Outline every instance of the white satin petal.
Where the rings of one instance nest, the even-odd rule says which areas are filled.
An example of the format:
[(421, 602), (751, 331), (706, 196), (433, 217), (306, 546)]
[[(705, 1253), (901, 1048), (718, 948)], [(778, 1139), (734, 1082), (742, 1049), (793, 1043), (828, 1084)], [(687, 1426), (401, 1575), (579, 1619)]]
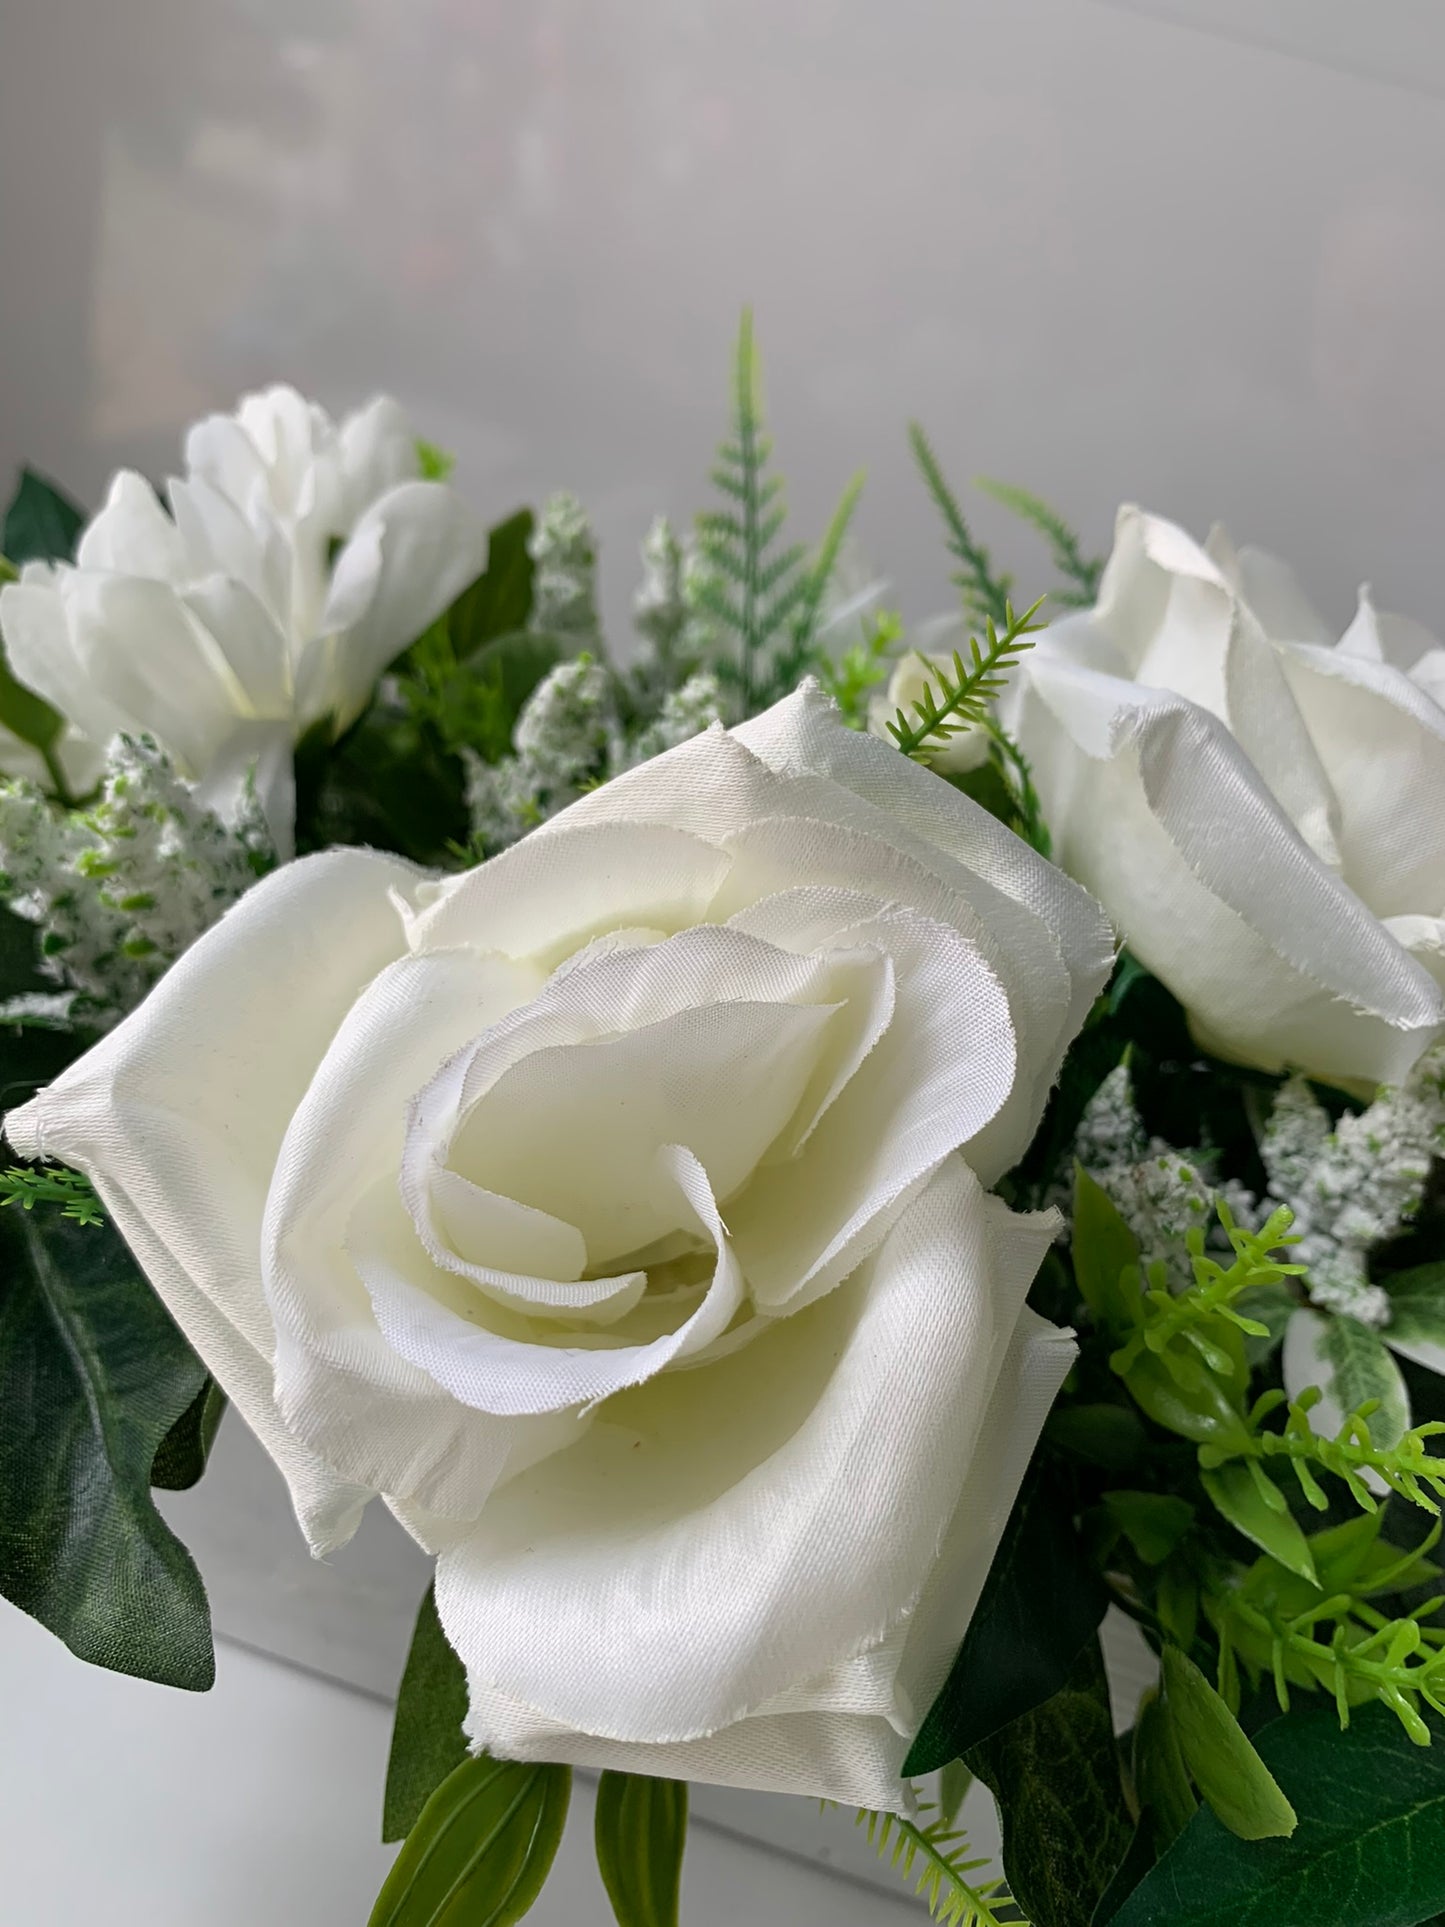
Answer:
[[(1013, 1220), (1032, 1257), (1000, 1277), (993, 1270), (995, 1227), (975, 1180), (952, 1160), (850, 1286), (776, 1326), (745, 1350), (697, 1372), (663, 1376), (608, 1404), (584, 1451), (547, 1460), (497, 1494), (472, 1534), (441, 1557), (436, 1596), (445, 1631), (468, 1667), (475, 1716), (484, 1721), (488, 1694), (500, 1694), (581, 1735), (646, 1746), (700, 1740), (764, 1707), (770, 1699), (880, 1640), (923, 1592), (973, 1463), (999, 1464), (982, 1424), (1047, 1233), (1037, 1221)], [(746, 1428), (725, 1415), (747, 1409)]]
[(416, 874), (398, 858), (343, 850), (294, 862), (256, 886), (174, 965), (143, 1005), (27, 1106), (5, 1118), (6, 1135), (20, 1156), (57, 1158), (88, 1172), (128, 1244), (178, 1323), (281, 1469), (308, 1537), (319, 1551), (346, 1539), (373, 1487), (339, 1476), (282, 1421), (272, 1396), (273, 1325), (261, 1281), (261, 1229), (267, 1191), (287, 1127), (328, 1041), (366, 981), (400, 951), (403, 935), (388, 893)]

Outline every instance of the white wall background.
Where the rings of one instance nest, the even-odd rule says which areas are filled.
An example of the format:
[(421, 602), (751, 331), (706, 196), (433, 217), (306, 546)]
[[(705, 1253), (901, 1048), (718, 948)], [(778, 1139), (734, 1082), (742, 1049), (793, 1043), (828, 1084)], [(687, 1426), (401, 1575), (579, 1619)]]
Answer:
[[(1445, 9), (1433, 0), (581, 0), (2, 0), (0, 46), (0, 465), (26, 453), (90, 499), (120, 460), (164, 473), (188, 417), (282, 374), (340, 406), (387, 386), (461, 456), (461, 481), (496, 510), (564, 481), (589, 498), (603, 530), (608, 601), (620, 621), (634, 578), (634, 545), (655, 505), (691, 513), (722, 421), (727, 350), (740, 304), (756, 304), (782, 457), (809, 530), (855, 464), (870, 470), (860, 535), (909, 612), (940, 602), (947, 570), (903, 448), (904, 418), (921, 412), (956, 473), (996, 472), (1043, 490), (1103, 545), (1117, 499), (1132, 494), (1202, 529), (1214, 517), (1293, 556), (1343, 620), (1358, 579), (1372, 576), (1385, 603), (1445, 623)], [(1033, 548), (987, 503), (977, 519), (1034, 580)]]

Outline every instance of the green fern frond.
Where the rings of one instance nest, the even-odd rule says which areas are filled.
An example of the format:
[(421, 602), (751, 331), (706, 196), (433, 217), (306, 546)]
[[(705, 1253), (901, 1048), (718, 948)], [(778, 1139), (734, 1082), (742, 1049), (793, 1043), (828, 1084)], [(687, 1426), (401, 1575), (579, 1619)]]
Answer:
[(83, 1225), (99, 1224), (105, 1221), (105, 1213), (88, 1179), (81, 1174), (62, 1166), (12, 1167), (0, 1174), (0, 1208), (15, 1205), (29, 1212), (39, 1203), (61, 1205), (61, 1215)]
[(1248, 1437), (1199, 1447), (1201, 1470), (1213, 1470), (1235, 1459), (1262, 1461), (1278, 1457), (1291, 1463), (1305, 1500), (1317, 1510), (1327, 1510), (1328, 1500), (1314, 1478), (1312, 1468), (1318, 1467), (1340, 1479), (1364, 1512), (1376, 1512), (1379, 1502), (1360, 1475), (1371, 1472), (1399, 1497), (1438, 1517), (1441, 1497), (1445, 1497), (1445, 1459), (1430, 1454), (1425, 1441), (1445, 1432), (1445, 1422), (1434, 1421), (1409, 1429), (1391, 1446), (1376, 1446), (1368, 1424), (1380, 1401), (1369, 1400), (1350, 1413), (1334, 1437), (1320, 1436), (1311, 1427), (1309, 1415), (1324, 1394), (1313, 1385), (1287, 1404), (1285, 1429), (1277, 1432), (1259, 1429), (1262, 1419), (1286, 1404), (1286, 1394), (1278, 1388), (1265, 1393), (1255, 1403), (1248, 1416)]
[(783, 541), (787, 510), (782, 477), (768, 472), (773, 446), (765, 425), (760, 366), (750, 310), (743, 310), (734, 359), (731, 432), (720, 446), (710, 478), (725, 504), (697, 517), (699, 553), (705, 568), (695, 590), (697, 608), (713, 622), (730, 652), (715, 668), (738, 691), (745, 715), (789, 692), (815, 663), (817, 630), (824, 600), (863, 484), (859, 474), (849, 484), (811, 561), (803, 544)]
[(922, 1826), (892, 1813), (860, 1809), (856, 1818), (881, 1860), (895, 1868), (927, 1906), (930, 1918), (942, 1927), (1028, 1927), (1002, 1880), (993, 1879), (975, 1886), (967, 1877), (988, 1863), (984, 1857), (969, 1858), (965, 1834), (938, 1818)]
[(1078, 607), (1091, 606), (1096, 601), (1104, 564), (1104, 558), (1085, 557), (1078, 536), (1059, 514), (1038, 496), (1023, 488), (980, 475), (974, 485), (1036, 529), (1048, 544), (1055, 568), (1072, 586), (1068, 589), (1052, 592), (1050, 599), (1059, 604)]
[(952, 580), (961, 592), (967, 611), (1006, 626), (1013, 583), (1011, 575), (995, 570), (989, 550), (973, 536), (957, 499), (947, 483), (933, 449), (921, 425), (914, 421), (909, 427), (910, 442), (919, 470), (945, 524), (948, 548), (961, 567)]
[(922, 694), (913, 704), (913, 721), (902, 708), (887, 728), (903, 755), (925, 757), (968, 728), (989, 727), (989, 705), (1002, 693), (1008, 672), (1031, 643), (1027, 639), (1043, 625), (1032, 621), (1043, 598), (1019, 615), (1006, 603), (1001, 630), (990, 615), (985, 620), (985, 647), (974, 637), (969, 638), (970, 662), (955, 650), (951, 672), (921, 657), (930, 676)]

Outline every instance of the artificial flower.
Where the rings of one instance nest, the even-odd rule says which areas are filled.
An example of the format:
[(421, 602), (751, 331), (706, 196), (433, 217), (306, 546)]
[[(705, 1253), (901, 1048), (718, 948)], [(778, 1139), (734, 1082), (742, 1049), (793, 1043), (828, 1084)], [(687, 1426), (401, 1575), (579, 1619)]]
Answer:
[(1359, 1087), (1401, 1082), (1445, 1022), (1445, 995), (1420, 956), (1437, 959), (1445, 886), (1440, 810), (1445, 803), (1445, 719), (1422, 684), (1354, 647), (1330, 650), (1269, 631), (1238, 568), (1228, 568), (1169, 521), (1124, 507), (1095, 608), (1051, 625), (1024, 660), (1004, 703), (1003, 718), (1031, 763), (1058, 860), (1100, 898), (1133, 951), (1184, 1003), (1199, 1041), (1225, 1058)]
[(176, 964), (137, 1012), (5, 1124), (21, 1155), (64, 1158), (87, 1172), (161, 1297), (281, 1467), (314, 1548), (337, 1546), (377, 1492), (438, 1559), (436, 1606), (469, 1677), (469, 1738), (499, 1756), (569, 1761), (900, 1807), (903, 1756), (950, 1665), (1073, 1343), (1023, 1303), (1058, 1218), (1017, 1214), (988, 1190), (1029, 1144), (1065, 1051), (1111, 969), (1113, 939), (1099, 906), (963, 795), (842, 720), (813, 684), (734, 731), (716, 727), (587, 795), (502, 855), (465, 874), (436, 879), (381, 853), (340, 849), (291, 864), (258, 885)]
[(94, 746), (118, 734), (151, 736), (166, 750), (178, 771), (223, 810), (243, 782), (255, 782), (278, 848), (289, 848), (294, 808), (292, 745), (316, 723), (338, 733), (360, 714), (381, 671), (486, 565), (486, 536), (481, 520), (448, 485), (421, 479), (416, 439), (397, 403), (381, 397), (338, 424), (287, 386), (246, 397), (235, 414), (201, 420), (186, 437), (186, 473), (167, 485), (169, 514), (146, 479), (127, 469), (115, 475), (105, 505), (80, 535), (75, 565), (32, 562), (0, 594), (0, 628), (15, 677), (47, 699)]

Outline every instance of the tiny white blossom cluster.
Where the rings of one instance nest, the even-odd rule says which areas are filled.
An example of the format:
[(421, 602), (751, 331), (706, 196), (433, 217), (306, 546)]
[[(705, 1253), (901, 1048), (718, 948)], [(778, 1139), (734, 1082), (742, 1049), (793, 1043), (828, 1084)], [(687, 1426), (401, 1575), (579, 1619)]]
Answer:
[(527, 548), (535, 566), (531, 627), (539, 631), (578, 642), (595, 640), (601, 632), (596, 596), (597, 554), (595, 538), (588, 515), (576, 496), (562, 490), (550, 496), (543, 506)]
[(1207, 1153), (1177, 1150), (1145, 1132), (1134, 1100), (1128, 1069), (1122, 1064), (1107, 1075), (1084, 1110), (1073, 1145), (1073, 1157), (1104, 1190), (1139, 1243), (1141, 1268), (1147, 1273), (1157, 1264), (1162, 1265), (1170, 1289), (1181, 1289), (1193, 1279), (1185, 1234), (1196, 1225), (1208, 1232), (1221, 1196), (1239, 1221), (1251, 1224), (1254, 1200), (1233, 1182), (1218, 1185), (1207, 1175)]
[(40, 972), (58, 986), (56, 994), (30, 994), (0, 1008), (0, 1016), (15, 1021), (78, 1022), (106, 1029), (136, 1005), (168, 966), (275, 862), (275, 851), (254, 789), (243, 790), (234, 821), (229, 824), (203, 805), (152, 738), (120, 736), (109, 746), (99, 802), (85, 810), (60, 810), (27, 780), (0, 782), (0, 894), (12, 912), (39, 929)]
[[(650, 655), (621, 675), (587, 651), (550, 669), (523, 705), (513, 730), (513, 753), (490, 765), (472, 750), (463, 749), (473, 847), (482, 855), (508, 846), (591, 787), (688, 740), (725, 716), (725, 693), (712, 671), (685, 671), (706, 644), (710, 632), (696, 597), (703, 567), (694, 542), (675, 533), (664, 516), (656, 518), (642, 546), (644, 577), (633, 604), (637, 628), (651, 646)], [(596, 544), (586, 513), (575, 497), (559, 493), (545, 504), (529, 547), (536, 568), (532, 628), (540, 634), (600, 642)]]
[(1397, 1234), (1418, 1211), (1433, 1159), (1445, 1152), (1445, 1045), (1426, 1053), (1402, 1087), (1386, 1090), (1362, 1112), (1344, 1115), (1335, 1125), (1303, 1079), (1293, 1078), (1280, 1089), (1260, 1147), (1269, 1178), (1270, 1202), (1285, 1202), (1294, 1214), (1298, 1261), (1308, 1264), (1309, 1294), (1316, 1304), (1379, 1328), (1390, 1323), (1390, 1302), (1386, 1291), (1368, 1282), (1368, 1256), (1371, 1249)]
[(1187, 1283), (1190, 1275), (1183, 1237), (1193, 1223), (1207, 1226), (1221, 1198), (1238, 1224), (1253, 1229), (1282, 1203), (1294, 1216), (1294, 1260), (1307, 1266), (1307, 1287), (1312, 1304), (1376, 1328), (1389, 1326), (1389, 1293), (1369, 1280), (1369, 1253), (1408, 1225), (1421, 1204), (1432, 1161), (1445, 1154), (1445, 1048), (1443, 1044), (1425, 1055), (1402, 1087), (1384, 1090), (1371, 1105), (1334, 1123), (1303, 1077), (1282, 1084), (1259, 1146), (1269, 1185), (1260, 1199), (1237, 1181), (1214, 1182), (1208, 1174), (1208, 1153), (1176, 1149), (1145, 1134), (1124, 1065), (1109, 1073), (1086, 1108), (1073, 1143), (1073, 1156), (1105, 1190), (1139, 1242), (1143, 1264), (1163, 1260), (1172, 1286)]
[(463, 752), (467, 770), (467, 799), (474, 841), (484, 852), (505, 847), (576, 798), (585, 787), (607, 779), (693, 737), (722, 716), (723, 694), (711, 672), (699, 672), (664, 697), (660, 712), (629, 735), (620, 720), (615, 675), (602, 665), (585, 656), (554, 666), (523, 705), (513, 735), (516, 753), (491, 766), (473, 752)]

